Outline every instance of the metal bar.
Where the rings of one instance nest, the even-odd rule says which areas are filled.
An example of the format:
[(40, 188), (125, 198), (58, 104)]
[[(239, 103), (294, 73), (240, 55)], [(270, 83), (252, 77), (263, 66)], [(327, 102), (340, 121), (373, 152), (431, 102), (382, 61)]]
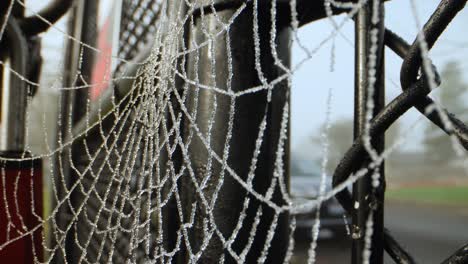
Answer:
[(59, 20), (62, 16), (66, 14), (71, 7), (74, 1), (72, 0), (53, 0), (45, 7), (37, 13), (23, 19), (20, 24), (22, 29), (27, 36), (31, 36), (39, 34), (48, 30), (50, 26)]
[[(8, 13), (8, 9), (14, 5), (14, 3), (11, 3), (15, 0), (3, 0), (5, 1), (0, 1), (0, 25), (5, 25), (6, 21), (7, 21), (11, 14)], [(0, 39), (1, 41), (3, 32), (1, 31), (2, 29), (0, 26)]]
[[(15, 19), (10, 16), (5, 29), (5, 35), (1, 44), (2, 48), (0, 54), (1, 59), (3, 63), (0, 67), (0, 87), (1, 91), (0, 98), (0, 151), (15, 151), (19, 152), (24, 150), (25, 137), (27, 98), (27, 87), (21, 77), (26, 76), (27, 43)], [(12, 73), (10, 69), (20, 74), (21, 76)]]
[[(247, 181), (252, 158), (255, 152), (256, 140), (267, 108), (266, 123), (267, 128), (264, 135), (253, 180), (253, 189), (260, 193), (265, 194), (273, 180), (274, 161), (279, 138), (282, 112), (289, 99), (287, 82), (282, 82), (272, 92), (269, 103), (266, 90), (235, 98), (219, 94), (212, 90), (200, 89), (194, 85), (189, 86), (187, 108), (194, 113), (195, 123), (204, 135), (209, 135), (211, 149), (222, 157), (226, 140), (230, 146), (227, 163), (243, 180)], [(266, 264), (284, 259), (288, 241), (288, 214), (280, 213), (272, 242), (268, 241), (267, 234), (275, 215), (274, 209), (260, 202), (223, 169), (222, 165), (214, 160), (210, 169), (208, 165), (211, 154), (196, 134), (190, 138), (194, 126), (187, 120), (184, 126), (184, 144), (189, 144), (188, 151), (196, 179), (201, 183), (209, 175), (211, 176), (202, 192), (209, 202), (216, 191), (217, 182), (223, 181), (215, 205), (208, 209), (213, 215), (218, 229), (229, 239), (240, 218), (245, 198), (250, 197), (250, 202), (247, 208), (242, 230), (235, 237), (235, 242), (230, 246), (234, 252), (240, 253), (248, 241), (249, 233), (258, 210), (264, 210), (253, 243), (244, 263), (256, 263), (260, 257), (265, 244), (271, 243), (266, 258)], [(230, 26), (229, 35), (231, 40), (226, 42), (226, 34), (217, 38), (212, 44), (198, 49), (189, 56), (187, 66), (187, 74), (193, 79), (204, 85), (214, 85), (219, 88), (238, 92), (261, 84), (255, 65), (253, 22), (253, 5), (247, 5)], [(260, 64), (265, 78), (269, 81), (284, 73), (275, 64), (269, 43), (271, 22), (268, 4), (264, 1), (258, 1), (263, 4), (258, 7), (258, 18), (260, 45)], [(184, 215), (189, 216), (195, 201), (197, 202), (194, 227), (189, 239), (194, 251), (198, 250), (204, 234), (203, 223), (208, 217), (189, 174), (183, 177), (181, 192), (184, 202)], [(195, 29), (191, 29), (188, 44), (201, 43), (207, 40), (207, 34), (203, 31), (216, 32), (220, 29), (217, 25), (216, 19), (220, 18), (226, 23), (238, 8), (230, 8), (217, 12), (217, 17), (212, 14), (204, 14), (202, 22), (198, 17), (195, 21)], [(228, 264), (236, 262), (218, 237), (213, 237), (200, 259), (199, 263), (217, 263), (222, 257)], [(290, 32), (287, 27), (277, 26), (277, 50), (282, 63), (289, 67), (290, 61), (289, 48)], [(289, 144), (285, 142), (284, 164), (285, 178), (289, 182)], [(284, 204), (277, 186), (272, 199), (275, 204)], [(233, 120), (232, 138), (227, 139), (229, 120)], [(226, 84), (229, 79), (229, 66), (232, 66), (233, 78), (230, 87)], [(234, 118), (230, 119), (231, 100), (235, 100)], [(227, 58), (229, 51), (232, 56), (232, 63)], [(229, 1), (215, 1), (220, 4)], [(187, 264), (187, 258), (180, 261)], [(210, 123), (214, 113), (214, 122)], [(216, 65), (211, 64), (215, 58)]]
[(452, 255), (448, 258), (441, 263), (443, 264), (459, 264), (468, 263), (468, 244), (465, 244), (464, 246), (459, 249)]
[[(383, 31), (383, 5), (377, 0), (373, 0), (364, 5), (358, 13), (355, 22), (355, 65), (356, 69), (355, 84), (355, 109), (354, 136), (356, 140), (364, 135), (366, 127), (368, 111), (372, 111), (372, 118), (384, 107), (384, 97), (385, 93), (384, 84)], [(366, 258), (365, 250), (370, 250), (370, 263), (383, 263), (384, 238), (383, 221), (385, 180), (383, 163), (380, 167), (371, 170), (369, 174), (357, 181), (353, 186), (354, 211), (352, 216), (353, 226), (352, 259), (353, 264), (363, 263)], [(379, 153), (384, 150), (384, 134), (371, 138), (371, 146)], [(370, 246), (366, 244), (367, 227), (369, 216), (373, 224)], [(373, 173), (379, 173), (379, 187), (372, 187), (372, 177)], [(368, 167), (371, 161), (370, 155), (367, 153), (361, 158), (366, 160), (364, 167)], [(375, 30), (377, 30), (378, 43), (372, 43), (371, 34), (375, 34)], [(372, 20), (375, 11), (380, 13), (378, 22)], [(375, 62), (375, 76), (371, 75), (371, 62)], [(368, 99), (373, 100), (374, 104), (373, 109), (369, 109)], [(371, 83), (372, 77), (376, 77), (375, 83)], [(370, 52), (375, 52), (375, 58)], [(379, 5), (375, 9), (374, 5)]]
[[(327, 16), (324, 1), (297, 0), (297, 9), (299, 21), (299, 25), (302, 26), (314, 21), (325, 18)], [(333, 15), (337, 15), (342, 14), (349, 11), (349, 8), (342, 8), (336, 7), (333, 3), (330, 7)], [(343, 4), (349, 4), (356, 3), (359, 1), (353, 0), (344, 0), (339, 2)], [(288, 6), (290, 0), (283, 0)], [(381, 2), (386, 2), (391, 0), (381, 0)], [(288, 12), (285, 17), (290, 18)]]
[[(88, 91), (83, 89), (77, 90), (63, 90), (60, 96), (60, 114), (59, 125), (57, 129), (59, 144), (64, 142), (70, 138), (72, 129), (86, 112), (86, 100), (88, 95)], [(78, 71), (82, 75), (86, 82), (90, 83), (93, 51), (87, 48), (84, 48), (82, 44), (70, 38), (67, 43), (64, 62), (63, 83), (64, 87), (70, 87), (80, 85), (81, 80), (76, 78)], [(94, 40), (95, 28), (97, 21), (96, 12), (99, 1), (89, 0), (77, 2), (77, 5), (72, 9), (68, 26), (68, 31), (69, 35), (91, 46), (95, 46)], [(70, 158), (76, 149), (68, 148), (57, 154), (54, 166), (57, 173), (56, 177), (62, 177), (67, 186), (62, 185), (60, 180), (56, 180), (57, 196), (61, 199), (67, 195), (68, 188), (74, 184), (73, 179), (79, 178), (72, 176), (74, 172), (71, 166), (71, 162)], [(75, 246), (75, 232), (70, 232), (66, 234), (65, 243), (66, 256), (59, 252), (53, 260), (56, 263), (75, 263), (77, 260), (73, 257), (77, 254)], [(70, 207), (76, 205), (77, 193), (72, 193), (66, 206), (61, 206), (56, 216), (57, 228), (63, 230), (69, 223), (69, 217), (74, 209)], [(83, 61), (87, 62), (80, 65)]]

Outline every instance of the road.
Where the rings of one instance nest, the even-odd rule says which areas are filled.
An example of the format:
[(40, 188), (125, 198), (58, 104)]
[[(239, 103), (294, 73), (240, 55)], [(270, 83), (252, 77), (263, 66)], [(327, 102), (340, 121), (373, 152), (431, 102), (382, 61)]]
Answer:
[[(408, 204), (397, 202), (390, 202), (386, 204), (386, 225), (398, 241), (413, 255), (417, 262), (423, 264), (440, 263), (457, 249), (461, 247), (464, 243), (468, 243), (468, 208), (456, 207), (449, 208), (438, 206)], [(327, 238), (319, 241), (317, 251), (317, 264), (328, 263), (349, 263), (350, 255), (350, 240), (341, 240), (333, 238)], [(292, 263), (306, 263), (307, 252), (309, 245), (307, 241), (302, 240), (298, 241), (296, 253), (293, 259)], [(387, 257), (385, 263), (395, 263)]]

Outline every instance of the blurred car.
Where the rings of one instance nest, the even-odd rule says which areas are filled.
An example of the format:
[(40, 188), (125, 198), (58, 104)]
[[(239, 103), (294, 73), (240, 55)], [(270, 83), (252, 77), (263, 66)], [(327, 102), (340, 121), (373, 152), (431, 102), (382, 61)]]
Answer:
[[(345, 211), (334, 197), (323, 202), (320, 209), (320, 233), (321, 237), (327, 236), (342, 237), (347, 234), (346, 228), (346, 224), (351, 222), (346, 218)], [(315, 200), (318, 198), (320, 189), (321, 179), (318, 175), (308, 175), (291, 176), (291, 195), (293, 200), (298, 203), (303, 203), (309, 200)], [(316, 216), (316, 210), (311, 212), (298, 214), (296, 216), (296, 236), (305, 236), (310, 239), (312, 236), (312, 229), (314, 225)], [(325, 182), (326, 187), (325, 192), (331, 191), (331, 181), (328, 176)]]

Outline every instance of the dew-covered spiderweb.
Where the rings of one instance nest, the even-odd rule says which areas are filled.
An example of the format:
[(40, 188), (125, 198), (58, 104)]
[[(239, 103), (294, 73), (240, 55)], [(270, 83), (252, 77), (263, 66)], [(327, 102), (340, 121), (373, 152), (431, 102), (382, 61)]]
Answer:
[[(109, 50), (96, 38), (99, 16), (87, 17), (83, 23), (88, 36), (53, 25), (50, 29), (65, 38), (70, 51), (61, 66), (67, 70), (44, 87), (13, 67), (2, 56), (1, 67), (12, 78), (18, 78), (28, 88), (51, 89), (59, 93), (56, 117), (52, 112), (36, 113), (30, 111), (34, 99), (27, 97), (26, 134), (36, 133), (41, 136), (45, 151), (35, 154), (28, 141), (18, 156), (2, 155), (0, 213), (1, 225), (0, 252), (12, 251), (23, 240), (34, 262), (51, 263), (315, 263), (320, 246), (320, 208), (338, 192), (350, 186), (382, 162), (404, 140), (404, 136), (380, 153), (372, 148), (369, 130), (374, 102), (369, 98), (363, 142), (372, 162), (333, 189), (325, 188), (327, 177), (330, 119), (333, 98), (339, 95), (325, 84), (318, 88), (329, 89), (325, 116), (317, 118), (325, 122), (321, 136), (322, 174), (318, 196), (310, 200), (296, 199), (290, 192), (289, 172), (290, 124), (290, 94), (293, 74), (327, 45), (333, 42), (329, 65), (316, 66), (335, 68), (335, 38), (342, 38), (352, 46), (354, 42), (342, 33), (342, 28), (353, 21), (355, 14), (368, 3), (364, 0), (354, 2), (327, 0), (317, 6), (319, 11), (300, 9), (305, 1), (262, 0), (232, 1), (198, 0), (121, 0), (111, 4), (114, 16), (107, 24), (107, 30), (116, 33), (108, 35), (117, 45)], [(314, 48), (301, 40), (296, 33), (307, 15), (312, 17), (308, 22), (321, 18), (329, 20), (333, 29)], [(303, 260), (295, 258), (296, 250), (295, 231), (300, 217), (309, 214), (314, 222)], [(378, 31), (371, 33), (370, 59), (368, 67), (370, 95), (375, 82)], [(437, 87), (424, 39), (420, 36), (424, 70), (428, 75), (432, 89)], [(76, 1), (72, 7), (74, 15), (99, 9), (96, 3), (83, 8), (82, 1)], [(293, 66), (290, 56), (292, 42), (307, 56)], [(373, 224), (370, 217), (364, 235), (366, 239), (365, 256), (369, 256)], [(451, 142), (466, 167), (466, 154), (454, 136)], [(374, 13), (371, 23), (379, 24), (380, 1), (372, 1)], [(452, 124), (439, 106), (427, 111), (439, 111), (448, 130)], [(42, 19), (24, 0), (12, 1)], [(343, 212), (341, 225), (349, 231), (349, 216)], [(373, 188), (380, 185), (378, 171), (373, 171)], [(5, 22), (0, 28), (0, 38), (4, 35), (9, 24)], [(40, 176), (38, 163), (48, 163)], [(48, 129), (49, 122), (56, 123), (56, 129)]]

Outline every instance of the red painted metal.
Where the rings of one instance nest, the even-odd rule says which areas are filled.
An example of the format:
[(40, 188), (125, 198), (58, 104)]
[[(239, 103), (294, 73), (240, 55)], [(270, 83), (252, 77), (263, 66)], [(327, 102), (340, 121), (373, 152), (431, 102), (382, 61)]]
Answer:
[(42, 261), (43, 257), (43, 253), (42, 238), (43, 238), (41, 221), (43, 208), (42, 201), (43, 192), (42, 187), (42, 160), (27, 161), (9, 161), (0, 163), (0, 263), (8, 263), (25, 264), (34, 263), (34, 261)]

